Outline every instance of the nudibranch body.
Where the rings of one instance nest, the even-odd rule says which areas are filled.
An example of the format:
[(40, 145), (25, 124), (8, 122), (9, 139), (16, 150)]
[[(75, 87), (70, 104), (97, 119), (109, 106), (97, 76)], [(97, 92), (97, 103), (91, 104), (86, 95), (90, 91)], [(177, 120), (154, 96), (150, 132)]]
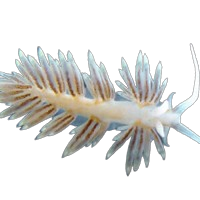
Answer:
[(136, 62), (135, 73), (135, 82), (132, 77), (127, 64), (123, 57), (121, 61), (122, 69), (118, 70), (125, 84), (119, 81), (115, 82), (122, 91), (116, 93), (103, 64), (97, 65), (91, 52), (88, 52), (88, 62), (90, 74), (81, 73), (71, 53), (67, 52), (67, 59), (61, 51), (58, 52), (58, 60), (47, 54), (47, 59), (41, 48), (38, 47), (38, 62), (30, 55), (27, 56), (19, 49), (19, 57), (20, 61), (16, 59), (16, 65), (20, 73), (13, 72), (9, 74), (0, 71), (0, 102), (5, 104), (9, 107), (0, 113), (0, 117), (5, 117), (9, 116), (9, 119), (16, 119), (25, 115), (25, 116), (17, 125), (22, 130), (27, 129), (47, 119), (52, 118), (49, 122), (42, 127), (36, 139), (55, 135), (62, 131), (71, 124), (77, 127), (69, 133), (74, 135), (63, 152), (63, 157), (71, 155), (85, 146), (95, 146), (102, 138), (107, 130), (117, 129), (121, 132), (113, 138), (114, 142), (106, 154), (106, 159), (110, 158), (128, 139), (130, 139), (126, 159), (126, 174), (129, 175), (132, 169), (136, 171), (139, 167), (143, 156), (146, 168), (149, 164), (151, 144), (153, 140), (159, 154), (165, 159), (165, 151), (164, 146), (168, 146), (167, 139), (170, 127), (200, 143), (200, 137), (181, 123), (181, 116), (185, 110), (193, 104), (198, 99), (199, 91), (199, 68), (195, 53), (192, 45), (190, 45), (193, 60), (195, 68), (195, 77), (193, 95), (175, 107), (172, 107), (172, 98), (175, 92), (172, 92), (166, 100), (162, 102), (161, 98), (167, 84), (166, 78), (161, 85), (161, 76), (162, 66), (160, 62), (157, 66), (153, 79), (150, 73), (148, 57), (140, 51)]

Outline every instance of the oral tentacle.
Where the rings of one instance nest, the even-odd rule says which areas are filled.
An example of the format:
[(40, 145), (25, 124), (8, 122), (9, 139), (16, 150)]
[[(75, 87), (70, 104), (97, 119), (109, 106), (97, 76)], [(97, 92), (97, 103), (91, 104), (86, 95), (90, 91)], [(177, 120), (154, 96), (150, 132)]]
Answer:
[(192, 56), (195, 72), (194, 84), (193, 88), (193, 92), (191, 96), (186, 100), (176, 106), (173, 110), (175, 112), (179, 114), (180, 115), (181, 115), (190, 107), (196, 102), (199, 96), (200, 77), (199, 66), (194, 49), (193, 45), (191, 44), (190, 43), (190, 48)]

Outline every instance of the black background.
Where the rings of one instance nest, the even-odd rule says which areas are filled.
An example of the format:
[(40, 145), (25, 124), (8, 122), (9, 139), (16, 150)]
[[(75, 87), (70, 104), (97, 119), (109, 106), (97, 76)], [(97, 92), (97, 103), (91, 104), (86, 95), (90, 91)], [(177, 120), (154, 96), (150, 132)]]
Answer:
[[(137, 55), (140, 50), (148, 56), (152, 73), (160, 60), (163, 66), (163, 81), (167, 76), (169, 80), (163, 99), (167, 97), (169, 93), (176, 92), (172, 105), (176, 105), (190, 96), (192, 92), (194, 73), (193, 64), (188, 44), (193, 43), (198, 58), (200, 58), (200, 51), (199, 32), (194, 21), (196, 12), (189, 13), (190, 8), (181, 9), (169, 8), (166, 12), (162, 12), (165, 6), (161, 6), (156, 12), (145, 13), (142, 7), (133, 7), (133, 11), (117, 10), (114, 5), (100, 9), (100, 5), (93, 5), (93, 9), (83, 10), (82, 5), (72, 6), (56, 5), (59, 7), (43, 7), (39, 4), (31, 4), (24, 7), (17, 5), (15, 11), (6, 13), (2, 18), (2, 36), (1, 71), (8, 72), (17, 71), (14, 62), (18, 55), (19, 47), (27, 54), (37, 57), (37, 47), (41, 46), (44, 51), (56, 58), (58, 49), (66, 53), (70, 49), (75, 59), (77, 64), (82, 72), (88, 72), (87, 61), (87, 54), (88, 48), (93, 53), (97, 63), (103, 62), (113, 83), (120, 78), (118, 70), (121, 66), (121, 57), (123, 56), (127, 62), (133, 75)], [(10, 188), (15, 195), (31, 197), (41, 194), (48, 196), (56, 195), (57, 199), (66, 198), (70, 195), (74, 198), (79, 195), (83, 198), (96, 197), (119, 194), (125, 199), (127, 195), (133, 198), (139, 193), (142, 198), (145, 194), (149, 197), (156, 197), (159, 190), (163, 196), (168, 197), (187, 193), (191, 194), (199, 189), (200, 148), (198, 144), (173, 130), (169, 134), (169, 141), (170, 147), (166, 149), (166, 160), (162, 161), (153, 144), (150, 161), (150, 166), (146, 169), (143, 162), (137, 172), (132, 172), (128, 178), (125, 172), (125, 163), (127, 147), (127, 143), (109, 160), (105, 161), (105, 155), (112, 143), (111, 139), (116, 135), (116, 131), (107, 132), (101, 142), (94, 148), (85, 148), (71, 156), (61, 159), (62, 153), (72, 136), (67, 133), (73, 128), (70, 127), (58, 135), (37, 141), (34, 140), (43, 124), (38, 125), (30, 130), (22, 131), (15, 127), (19, 120), (11, 121), (1, 118), (2, 152), (2, 158), (1, 165), (3, 169), (1, 173), (7, 175), (4, 184), (6, 189)], [(199, 101), (182, 116), (182, 122), (199, 135), (198, 117)], [(0, 105), (2, 111), (6, 106)], [(76, 10), (81, 7), (81, 11)]]

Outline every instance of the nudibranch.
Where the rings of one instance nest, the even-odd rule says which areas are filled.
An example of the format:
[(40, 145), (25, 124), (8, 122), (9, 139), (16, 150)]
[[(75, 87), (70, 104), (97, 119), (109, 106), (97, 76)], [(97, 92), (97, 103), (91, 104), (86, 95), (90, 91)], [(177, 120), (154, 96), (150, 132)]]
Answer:
[(71, 53), (69, 51), (66, 57), (59, 49), (58, 54), (58, 60), (47, 54), (47, 58), (42, 50), (39, 46), (37, 50), (38, 57), (38, 61), (30, 55), (26, 56), (22, 50), (18, 51), (19, 59), (15, 63), (20, 73), (12, 72), (12, 74), (0, 72), (0, 102), (5, 103), (8, 107), (0, 113), (0, 118), (7, 117), (11, 120), (24, 116), (17, 125), (22, 130), (28, 129), (45, 120), (52, 118), (41, 129), (39, 134), (37, 135), (36, 140), (49, 136), (55, 135), (67, 128), (70, 124), (76, 127), (70, 132), (73, 136), (64, 151), (62, 157), (69, 156), (84, 147), (95, 146), (103, 137), (106, 131), (115, 129), (121, 132), (113, 138), (114, 142), (106, 154), (106, 159), (110, 158), (127, 140), (130, 140), (127, 152), (125, 169), (128, 176), (132, 170), (137, 171), (140, 165), (142, 156), (146, 167), (149, 165), (150, 157), (151, 142), (154, 141), (157, 151), (164, 160), (166, 155), (164, 146), (168, 146), (167, 138), (170, 127), (199, 143), (200, 143), (200, 137), (181, 123), (181, 115), (198, 99), (199, 93), (199, 67), (192, 43), (190, 47), (195, 69), (195, 73), (194, 88), (191, 97), (174, 107), (172, 107), (172, 99), (174, 92), (170, 94), (166, 100), (160, 101), (167, 84), (167, 78), (161, 84), (161, 76), (162, 66), (160, 61), (158, 64), (153, 79), (150, 73), (149, 62), (147, 56), (140, 51), (137, 58), (135, 69), (135, 81), (132, 77), (127, 64), (124, 58), (120, 59), (122, 68), (119, 72), (125, 84), (119, 81), (116, 81), (117, 86), (123, 91), (116, 92), (110, 80), (103, 62), (98, 67), (92, 53), (88, 50), (88, 63), (90, 74), (85, 73), (81, 73)]

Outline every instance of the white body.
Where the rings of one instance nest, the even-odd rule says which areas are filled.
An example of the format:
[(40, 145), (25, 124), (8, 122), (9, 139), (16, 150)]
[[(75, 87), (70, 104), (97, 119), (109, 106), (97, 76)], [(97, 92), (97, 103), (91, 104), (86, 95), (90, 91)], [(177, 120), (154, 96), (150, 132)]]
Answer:
[(49, 90), (45, 90), (43, 91), (37, 88), (34, 88), (33, 94), (38, 96), (45, 101), (57, 106), (59, 108), (65, 109), (66, 111), (71, 112), (76, 115), (81, 115), (89, 118), (94, 117), (104, 122), (108, 123), (115, 122), (127, 125), (133, 125), (140, 124), (147, 127), (154, 128), (159, 120), (163, 125), (170, 127), (173, 123), (178, 123), (179, 118), (178, 114), (173, 112), (168, 108), (164, 108), (164, 111), (162, 106), (149, 105), (143, 106), (138, 103), (133, 102), (129, 101), (116, 101), (112, 100), (106, 101), (98, 101), (94, 99), (90, 99), (83, 96), (74, 97), (70, 95), (66, 94), (56, 94)]

